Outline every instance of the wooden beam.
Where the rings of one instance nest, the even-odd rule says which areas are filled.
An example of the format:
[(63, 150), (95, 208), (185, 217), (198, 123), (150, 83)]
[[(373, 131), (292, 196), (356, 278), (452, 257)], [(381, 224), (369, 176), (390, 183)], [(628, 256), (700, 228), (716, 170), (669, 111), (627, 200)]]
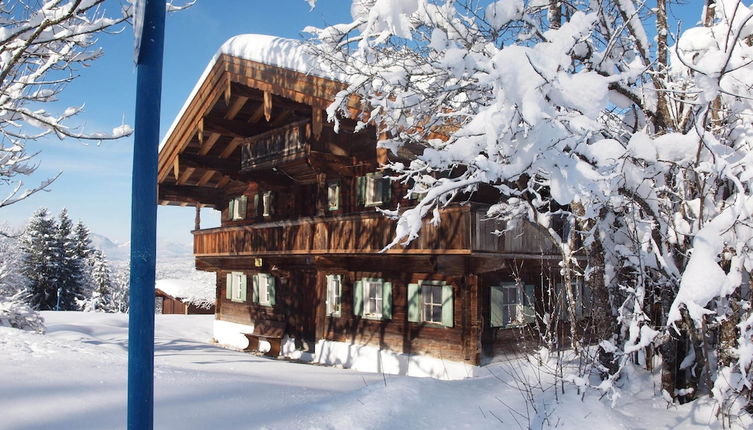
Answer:
[(215, 188), (207, 187), (202, 187), (182, 185), (160, 184), (158, 190), (158, 199), (164, 201), (190, 203), (198, 203), (219, 208), (223, 205), (224, 197), (222, 191)]
[(250, 137), (263, 132), (268, 131), (268, 127), (263, 125), (258, 125), (252, 124), (242, 121), (231, 120), (223, 118), (204, 117), (204, 128), (208, 131), (221, 134), (226, 136), (242, 138), (246, 137)]
[(240, 169), (240, 164), (237, 160), (225, 159), (217, 157), (196, 154), (182, 153), (179, 157), (181, 163), (189, 167), (210, 169), (225, 172), (236, 172)]

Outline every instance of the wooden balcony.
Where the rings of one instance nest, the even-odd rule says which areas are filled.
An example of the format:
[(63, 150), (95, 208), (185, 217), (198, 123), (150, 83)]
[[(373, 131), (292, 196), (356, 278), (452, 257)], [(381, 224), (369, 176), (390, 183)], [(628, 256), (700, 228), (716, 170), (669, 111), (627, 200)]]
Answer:
[(268, 167), (272, 164), (278, 164), (303, 158), (310, 152), (310, 145), (307, 141), (310, 125), (309, 121), (300, 121), (247, 139), (241, 149), (241, 171), (249, 171)]
[[(395, 222), (377, 213), (369, 213), (333, 218), (310, 218), (194, 231), (194, 252), (197, 257), (208, 256), (320, 255), (331, 254), (374, 254), (380, 252), (395, 236)], [(390, 254), (453, 254), (457, 255), (487, 252), (517, 254), (530, 254), (553, 253), (553, 248), (532, 226), (526, 226), (499, 236), (491, 235), (492, 231), (501, 229), (499, 223), (484, 220), (485, 209), (462, 206), (443, 210), (441, 222), (435, 226), (426, 221), (419, 237), (406, 247), (398, 246), (386, 252)]]

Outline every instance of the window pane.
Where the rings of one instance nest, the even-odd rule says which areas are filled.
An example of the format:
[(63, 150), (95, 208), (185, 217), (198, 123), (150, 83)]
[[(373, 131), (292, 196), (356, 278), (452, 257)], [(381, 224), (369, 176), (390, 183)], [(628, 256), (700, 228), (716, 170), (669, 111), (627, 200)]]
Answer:
[(440, 306), (432, 306), (432, 312), (433, 312), (431, 321), (440, 323), (442, 320), (442, 307)]
[(436, 304), (441, 304), (442, 302), (442, 290), (441, 286), (433, 286), (432, 289), (433, 294), (433, 298), (432, 302)]

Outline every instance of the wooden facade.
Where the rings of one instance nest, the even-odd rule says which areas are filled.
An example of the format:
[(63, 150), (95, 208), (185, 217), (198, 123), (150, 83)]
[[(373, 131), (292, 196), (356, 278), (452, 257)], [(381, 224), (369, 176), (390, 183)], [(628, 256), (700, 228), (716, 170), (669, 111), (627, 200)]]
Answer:
[[(251, 327), (266, 322), (284, 323), (286, 332), (301, 348), (311, 350), (321, 340), (376, 346), (399, 353), (422, 354), (479, 365), (482, 356), (513, 349), (523, 324), (492, 327), (492, 302), (492, 289), (508, 284), (507, 300), (518, 300), (520, 306), (540, 307), (540, 286), (545, 282), (556, 282), (557, 260), (553, 247), (534, 227), (525, 224), (511, 228), (483, 219), (488, 203), (473, 195), (442, 210), (439, 224), (426, 223), (418, 240), (381, 252), (394, 237), (395, 223), (377, 212), (375, 208), (409, 207), (416, 202), (408, 198), (406, 185), (384, 179), (378, 167), (387, 154), (376, 148), (377, 135), (373, 126), (356, 133), (354, 120), (343, 118), (337, 134), (323, 112), (343, 85), (337, 81), (221, 54), (185, 108), (161, 150), (158, 171), (160, 204), (209, 207), (222, 211), (221, 227), (193, 231), (196, 268), (217, 273), (216, 319)], [(514, 290), (510, 285), (530, 285), (530, 302), (521, 300), (522, 287)], [(505, 312), (514, 312), (514, 303), (505, 303)]]

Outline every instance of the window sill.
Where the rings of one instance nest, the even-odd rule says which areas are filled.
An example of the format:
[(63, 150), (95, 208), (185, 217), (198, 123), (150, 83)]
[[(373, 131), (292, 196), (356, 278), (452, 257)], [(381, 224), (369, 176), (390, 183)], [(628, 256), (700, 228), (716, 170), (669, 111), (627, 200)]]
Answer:
[(413, 322), (413, 324), (415, 324), (426, 327), (439, 328), (452, 328), (452, 327), (444, 325), (444, 324), (436, 322), (421, 321), (419, 322)]

